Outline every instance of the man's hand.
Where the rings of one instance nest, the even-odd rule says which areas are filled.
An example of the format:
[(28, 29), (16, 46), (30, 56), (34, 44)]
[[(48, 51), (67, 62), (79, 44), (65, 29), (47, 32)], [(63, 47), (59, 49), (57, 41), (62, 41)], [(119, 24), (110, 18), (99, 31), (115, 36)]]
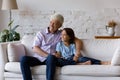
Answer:
[(34, 46), (33, 48), (33, 52), (34, 52), (43, 57), (47, 57), (48, 55), (48, 53), (43, 50), (38, 46)]

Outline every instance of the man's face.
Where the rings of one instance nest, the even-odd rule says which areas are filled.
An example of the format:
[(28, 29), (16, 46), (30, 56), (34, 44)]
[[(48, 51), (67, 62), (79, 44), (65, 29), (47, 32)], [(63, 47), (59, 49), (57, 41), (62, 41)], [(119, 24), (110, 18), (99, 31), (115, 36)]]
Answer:
[(51, 20), (49, 26), (49, 31), (52, 33), (56, 32), (62, 25), (58, 20)]

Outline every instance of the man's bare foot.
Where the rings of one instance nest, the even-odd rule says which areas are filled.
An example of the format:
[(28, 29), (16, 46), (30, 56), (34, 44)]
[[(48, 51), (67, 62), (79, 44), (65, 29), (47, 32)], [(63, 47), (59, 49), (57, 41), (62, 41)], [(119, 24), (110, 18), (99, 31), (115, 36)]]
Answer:
[(79, 63), (77, 64), (79, 65), (91, 65), (91, 61), (85, 61), (87, 62)]
[(112, 63), (108, 61), (103, 61), (102, 60), (101, 65), (110, 65)]

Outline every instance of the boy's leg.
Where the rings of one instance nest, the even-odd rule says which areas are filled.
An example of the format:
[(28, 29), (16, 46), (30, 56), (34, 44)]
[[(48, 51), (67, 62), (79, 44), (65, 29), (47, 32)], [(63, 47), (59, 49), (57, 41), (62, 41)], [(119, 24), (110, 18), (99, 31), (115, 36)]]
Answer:
[(101, 65), (110, 65), (112, 63), (109, 61), (101, 61)]
[(71, 59), (68, 60), (60, 58), (58, 59), (57, 60), (58, 64), (56, 65), (60, 66), (71, 65), (76, 65), (77, 63)]
[(76, 64), (78, 65), (91, 65), (91, 61), (89, 60), (85, 62), (80, 62)]
[(91, 61), (91, 64), (101, 64), (101, 61), (99, 60), (87, 57), (80, 57), (78, 61), (78, 62), (82, 62)]

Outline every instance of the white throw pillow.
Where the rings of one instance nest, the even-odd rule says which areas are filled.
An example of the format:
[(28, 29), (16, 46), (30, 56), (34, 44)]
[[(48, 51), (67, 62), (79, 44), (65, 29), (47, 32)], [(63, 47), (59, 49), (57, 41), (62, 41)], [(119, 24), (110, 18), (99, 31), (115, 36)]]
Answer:
[(21, 57), (25, 55), (25, 49), (23, 44), (17, 43), (18, 44), (9, 43), (8, 46), (7, 50), (8, 48), (8, 60), (11, 62), (19, 62)]
[(120, 48), (118, 48), (114, 51), (116, 52), (114, 53), (111, 61), (111, 65), (115, 66), (120, 65)]

